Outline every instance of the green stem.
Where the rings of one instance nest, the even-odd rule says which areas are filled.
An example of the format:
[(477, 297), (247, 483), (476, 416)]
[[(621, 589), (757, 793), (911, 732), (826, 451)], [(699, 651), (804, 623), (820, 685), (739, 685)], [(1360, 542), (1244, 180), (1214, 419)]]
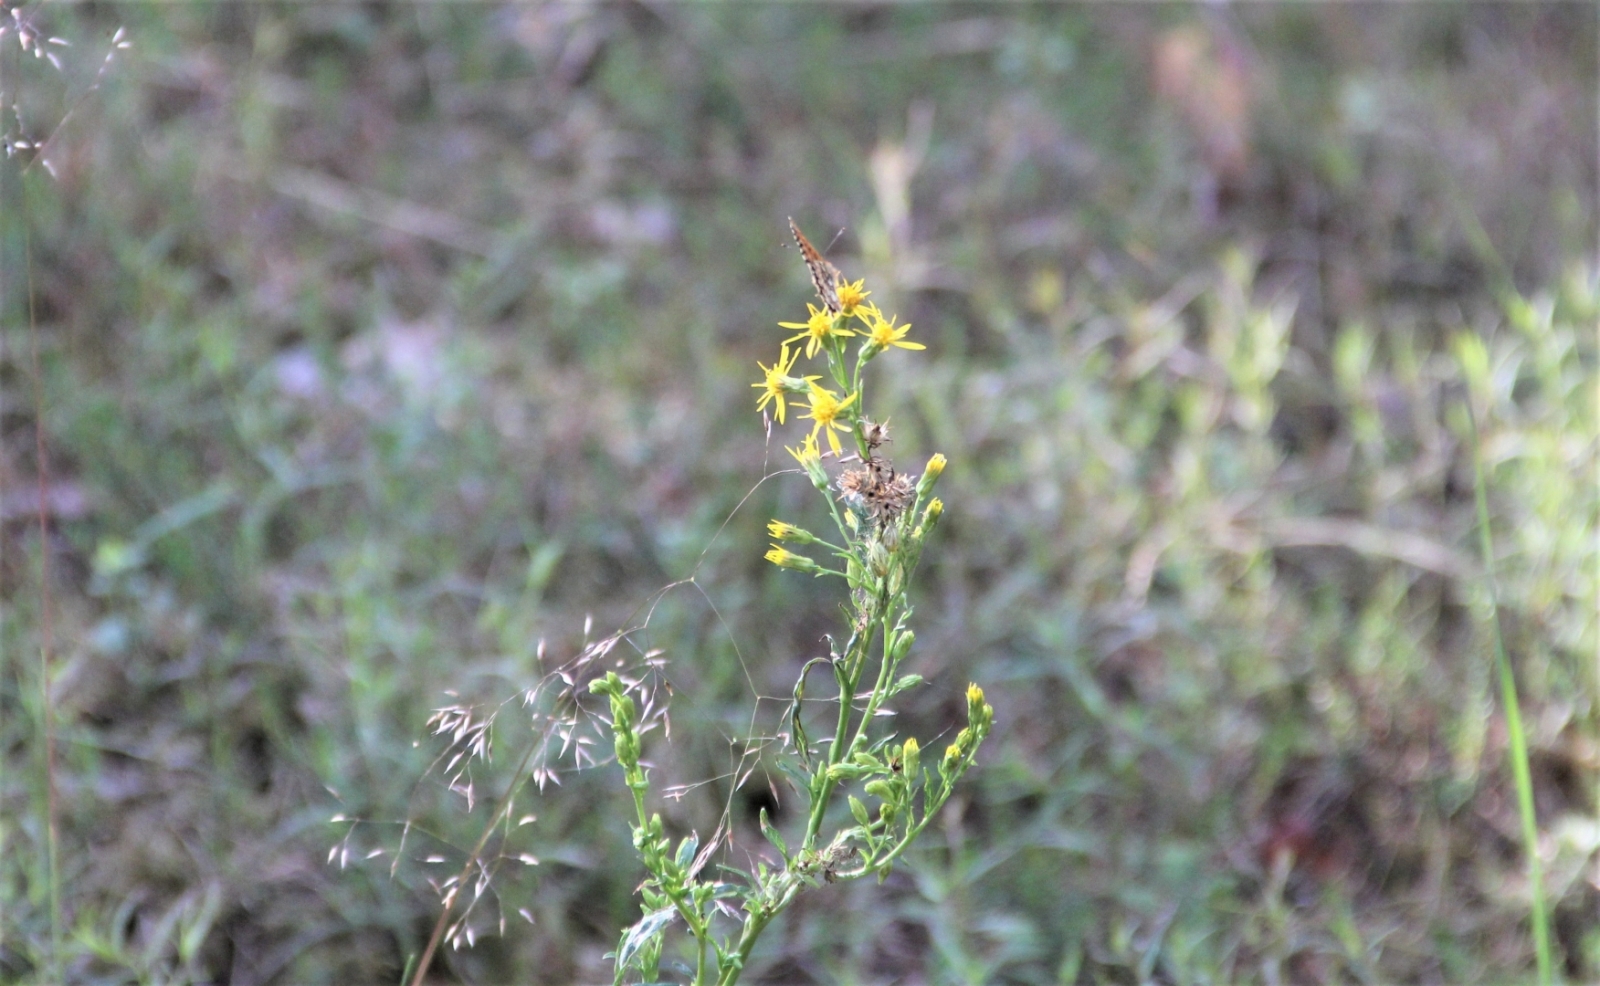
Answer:
[(1505, 647), (1498, 614), (1498, 593), (1488, 511), (1485, 473), (1476, 421), (1470, 395), (1466, 402), (1474, 465), (1474, 489), (1480, 547), (1485, 566), (1485, 577), (1489, 593), (1491, 622), (1497, 669), (1509, 736), (1510, 755), (1525, 850), (1532, 905), (1531, 919), (1539, 983), (1548, 986), (1553, 982), (1552, 954), (1541, 864), (1537, 844), (1538, 834), (1526, 737), (1513, 670)]
[(767, 925), (793, 901), (801, 886), (791, 875), (785, 874), (780, 880), (782, 889), (773, 899), (757, 906), (747, 918), (738, 943), (734, 951), (723, 964), (717, 986), (733, 986), (741, 975), (754, 944)]
[(892, 664), (891, 641), (891, 614), (886, 606), (881, 622), (884, 636), (883, 656), (880, 665), (878, 680), (874, 686), (863, 715), (863, 734), (866, 725), (872, 718), (881, 704), (893, 669)]
[(846, 684), (840, 688), (839, 709), (835, 735), (830, 745), (826, 760), (816, 774), (817, 779), (805, 836), (802, 842), (802, 849), (814, 849), (827, 807), (831, 799), (831, 791), (835, 784), (827, 779), (828, 768), (838, 763), (843, 752), (851, 718), (854, 693), (859, 680), (859, 667), (853, 674), (848, 671), (858, 663), (852, 659), (858, 650), (864, 653), (871, 637), (856, 637), (844, 658), (847, 675)]

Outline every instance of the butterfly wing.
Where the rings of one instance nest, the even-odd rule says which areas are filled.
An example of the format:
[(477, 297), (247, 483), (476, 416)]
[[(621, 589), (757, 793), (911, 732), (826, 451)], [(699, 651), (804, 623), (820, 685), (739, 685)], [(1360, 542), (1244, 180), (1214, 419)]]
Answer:
[(824, 258), (812, 245), (801, 232), (791, 217), (789, 227), (806, 263), (814, 288), (827, 310), (834, 314), (840, 313), (841, 308), (837, 288), (843, 277), (839, 269)]

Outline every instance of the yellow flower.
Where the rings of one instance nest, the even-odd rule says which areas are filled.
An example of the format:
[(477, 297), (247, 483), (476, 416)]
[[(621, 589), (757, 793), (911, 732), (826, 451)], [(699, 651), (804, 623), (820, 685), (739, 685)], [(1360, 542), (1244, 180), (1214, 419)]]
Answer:
[(870, 327), (865, 334), (868, 338), (867, 348), (870, 355), (875, 355), (891, 346), (911, 350), (924, 350), (925, 345), (902, 340), (911, 327), (909, 323), (898, 327), (894, 326), (895, 315), (885, 320), (874, 305), (868, 312)]
[(799, 355), (798, 350), (791, 355), (787, 343), (781, 347), (779, 360), (770, 368), (758, 362), (758, 366), (764, 371), (764, 381), (750, 385), (763, 391), (757, 406), (758, 411), (764, 409), (769, 402), (776, 402), (776, 418), (780, 424), (784, 423), (786, 410), (785, 391), (795, 389), (819, 377), (813, 376), (798, 380), (788, 375)]
[(775, 545), (764, 555), (765, 559), (781, 567), (808, 573), (817, 573), (822, 569), (814, 560), (793, 553)]
[(810, 389), (809, 406), (809, 417), (815, 422), (812, 434), (813, 440), (818, 431), (825, 431), (831, 448), (836, 455), (841, 453), (841, 448), (835, 432), (850, 432), (850, 427), (838, 420), (840, 414), (854, 402), (858, 395), (853, 394), (841, 400), (832, 392), (812, 382), (808, 384)]
[(814, 358), (818, 349), (832, 336), (847, 337), (857, 334), (841, 327), (842, 318), (808, 303), (809, 317), (806, 323), (779, 322), (780, 327), (802, 329), (800, 333), (784, 341), (785, 344), (803, 339), (807, 340), (806, 353), (807, 358)]
[(819, 539), (808, 531), (786, 522), (775, 519), (769, 522), (768, 529), (769, 536), (779, 541), (803, 544), (812, 544), (819, 543)]
[(813, 431), (799, 448), (785, 448), (804, 468), (820, 463), (820, 453), (817, 445), (815, 431)]
[(841, 279), (837, 286), (837, 294), (841, 310), (840, 314), (846, 317), (857, 315), (857, 308), (862, 306), (866, 299), (872, 292), (863, 290), (864, 278), (852, 283)]
[(828, 477), (820, 462), (820, 455), (814, 431), (799, 448), (785, 448), (804, 469), (814, 486), (820, 491), (827, 491), (829, 484)]
[(768, 528), (769, 536), (779, 540), (789, 540), (791, 533), (800, 530), (789, 523), (773, 519), (769, 523)]

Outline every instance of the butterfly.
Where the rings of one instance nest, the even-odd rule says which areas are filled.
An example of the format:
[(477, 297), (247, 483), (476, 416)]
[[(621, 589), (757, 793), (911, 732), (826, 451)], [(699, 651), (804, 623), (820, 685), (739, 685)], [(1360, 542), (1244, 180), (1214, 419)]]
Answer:
[(788, 221), (790, 230), (801, 252), (817, 294), (830, 313), (837, 314), (842, 310), (838, 292), (838, 286), (844, 279), (842, 272), (819, 253), (801, 232), (791, 216)]

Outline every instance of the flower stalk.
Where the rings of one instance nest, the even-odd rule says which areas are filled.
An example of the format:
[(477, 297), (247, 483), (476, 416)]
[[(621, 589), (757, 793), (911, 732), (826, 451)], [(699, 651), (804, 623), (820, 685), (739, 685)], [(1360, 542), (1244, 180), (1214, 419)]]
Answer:
[[(693, 834), (672, 848), (659, 815), (646, 813), (649, 774), (641, 764), (637, 716), (628, 683), (612, 672), (590, 684), (591, 692), (609, 696), (616, 757), (635, 803), (634, 845), (649, 875), (640, 887), (645, 916), (624, 933), (614, 958), (618, 985), (631, 973), (658, 983), (667, 929), (681, 920), (693, 943), (695, 986), (733, 986), (762, 932), (804, 889), (889, 872), (946, 802), (992, 729), (994, 710), (976, 683), (966, 691), (966, 724), (934, 763), (915, 736), (898, 737), (875, 728), (888, 702), (923, 679), (900, 671), (915, 644), (908, 588), (926, 542), (945, 511), (943, 501), (931, 495), (948, 462), (936, 453), (917, 477), (899, 474), (886, 452), (888, 424), (867, 418), (863, 371), (870, 361), (896, 350), (914, 352), (926, 348), (905, 338), (912, 327), (883, 316), (860, 281), (849, 282), (795, 231), (823, 306), (809, 305), (806, 321), (778, 323), (799, 333), (783, 341), (772, 365), (760, 364), (758, 411), (770, 407), (782, 426), (788, 398), (804, 399), (811, 431), (789, 452), (826, 502), (838, 536), (825, 539), (788, 521), (772, 520), (767, 532), (774, 542), (764, 558), (784, 570), (844, 580), (850, 623), (844, 644), (805, 664), (787, 716), (798, 776), (809, 802), (802, 831), (794, 848), (762, 812), (759, 827), (777, 855), (731, 883), (700, 878), (706, 860)], [(830, 737), (817, 749), (806, 734), (805, 673), (822, 664), (832, 671), (836, 705)], [(824, 374), (796, 373), (802, 342), (805, 360), (822, 359)], [(840, 436), (853, 440), (853, 454), (846, 456)], [(843, 467), (831, 477), (824, 456)], [(735, 933), (726, 916), (742, 912)]]

